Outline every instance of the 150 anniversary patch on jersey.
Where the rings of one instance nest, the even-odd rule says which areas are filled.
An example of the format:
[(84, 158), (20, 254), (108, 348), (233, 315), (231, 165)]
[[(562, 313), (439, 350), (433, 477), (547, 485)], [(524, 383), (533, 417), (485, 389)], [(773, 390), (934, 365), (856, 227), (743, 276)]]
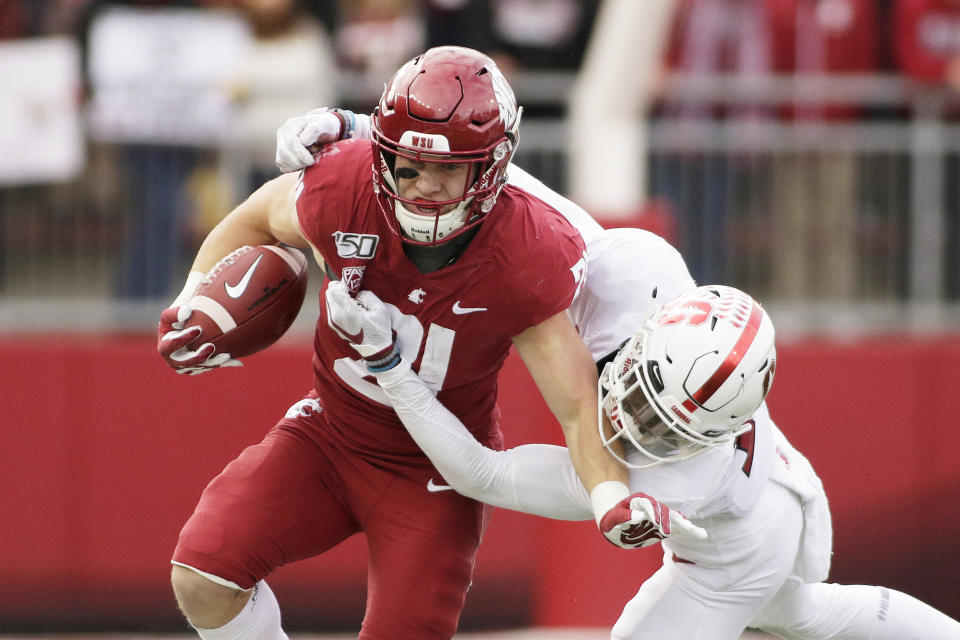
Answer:
[(348, 258), (371, 259), (374, 255), (379, 242), (379, 236), (375, 234), (364, 234), (347, 232), (343, 232), (338, 230), (332, 234), (337, 248), (338, 255), (343, 258)]

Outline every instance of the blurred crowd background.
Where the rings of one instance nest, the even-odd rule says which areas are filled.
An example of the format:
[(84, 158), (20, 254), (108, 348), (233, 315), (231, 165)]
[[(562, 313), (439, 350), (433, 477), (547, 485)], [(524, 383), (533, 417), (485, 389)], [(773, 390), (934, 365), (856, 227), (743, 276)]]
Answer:
[(0, 0), (0, 327), (17, 328), (152, 324), (157, 304), (177, 291), (195, 247), (210, 227), (259, 184), (277, 174), (273, 161), (274, 129), (287, 118), (319, 105), (338, 105), (369, 113), (389, 75), (410, 56), (436, 44), (464, 44), (489, 52), (510, 78), (526, 113), (517, 162), (578, 202), (606, 225), (642, 226), (665, 236), (683, 252), (698, 282), (722, 281), (741, 287), (784, 312), (781, 327), (802, 332), (956, 327), (960, 282), (960, 140), (956, 124), (960, 86), (960, 2), (951, 0), (352, 0)]

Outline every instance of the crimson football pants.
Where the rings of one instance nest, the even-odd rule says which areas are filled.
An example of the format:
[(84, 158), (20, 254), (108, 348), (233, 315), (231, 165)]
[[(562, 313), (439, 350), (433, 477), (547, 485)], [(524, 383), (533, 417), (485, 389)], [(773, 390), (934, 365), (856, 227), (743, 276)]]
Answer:
[(261, 443), (248, 447), (207, 485), (196, 508), (182, 530), (172, 560), (249, 588), (282, 564), (324, 553), (357, 531), (365, 531), (369, 549), (367, 609), (359, 636), (360, 640), (447, 639), (454, 635), (470, 581), (483, 523), (483, 505), (451, 491), (427, 492), (426, 479), (414, 480), (371, 464), (356, 454), (345, 452), (328, 438), (324, 412), (320, 410), (279, 422)]

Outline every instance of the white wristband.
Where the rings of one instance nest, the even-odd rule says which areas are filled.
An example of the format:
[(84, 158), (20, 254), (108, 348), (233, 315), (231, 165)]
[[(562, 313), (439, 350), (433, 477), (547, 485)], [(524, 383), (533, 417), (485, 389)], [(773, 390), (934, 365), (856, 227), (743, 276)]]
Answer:
[(590, 498), (595, 519), (598, 525), (605, 514), (618, 503), (630, 495), (630, 489), (626, 484), (620, 481), (605, 481), (596, 485), (590, 493)]
[(170, 306), (171, 307), (175, 307), (180, 306), (192, 298), (205, 274), (203, 272), (195, 271), (191, 271), (188, 275), (183, 289)]

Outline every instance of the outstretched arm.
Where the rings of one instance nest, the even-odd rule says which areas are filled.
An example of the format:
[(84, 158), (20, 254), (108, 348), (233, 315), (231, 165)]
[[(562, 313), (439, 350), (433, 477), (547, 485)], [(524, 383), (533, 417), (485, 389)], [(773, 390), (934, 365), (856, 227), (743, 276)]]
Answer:
[[(495, 451), (481, 445), (458, 419), (442, 405), (399, 354), (391, 326), (389, 311), (373, 293), (361, 290), (353, 299), (342, 282), (330, 282), (325, 295), (329, 322), (362, 356), (406, 428), (451, 486), (462, 494), (492, 505), (557, 519), (588, 520), (597, 510), (597, 489), (589, 497), (575, 470), (566, 448), (544, 444), (523, 445), (506, 451)], [(605, 537), (615, 545), (630, 548), (652, 544), (674, 533), (702, 538), (706, 533), (675, 512), (646, 494), (639, 493), (619, 498), (604, 509), (597, 521)], [(605, 496), (611, 500), (618, 493), (607, 491)]]
[(394, 368), (376, 375), (378, 382), (410, 434), (449, 484), (461, 494), (495, 506), (561, 520), (588, 520), (592, 518), (589, 496), (577, 476), (566, 448), (544, 444), (528, 444), (504, 451), (495, 451), (480, 444), (456, 416), (440, 403), (404, 360)]
[(588, 350), (565, 313), (561, 312), (526, 330), (514, 338), (514, 345), (551, 410), (561, 425), (572, 462), (582, 483), (590, 494), (594, 516), (598, 524), (608, 511), (630, 495), (628, 473), (626, 467), (607, 451), (598, 435), (597, 426), (598, 415), (597, 378), (596, 366)]
[(354, 298), (341, 281), (331, 281), (325, 294), (328, 322), (331, 328), (348, 342), (363, 357), (368, 371), (373, 374), (404, 425), (447, 482), (461, 494), (492, 505), (558, 519), (575, 520), (590, 519), (590, 499), (577, 477), (565, 448), (547, 445), (528, 445), (504, 452), (489, 449), (476, 440), (459, 419), (437, 400), (433, 393), (402, 358), (391, 326), (390, 311), (371, 291), (362, 290)]

